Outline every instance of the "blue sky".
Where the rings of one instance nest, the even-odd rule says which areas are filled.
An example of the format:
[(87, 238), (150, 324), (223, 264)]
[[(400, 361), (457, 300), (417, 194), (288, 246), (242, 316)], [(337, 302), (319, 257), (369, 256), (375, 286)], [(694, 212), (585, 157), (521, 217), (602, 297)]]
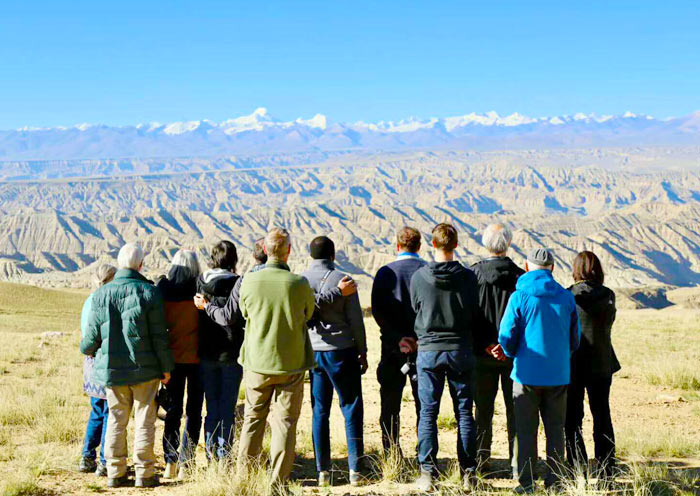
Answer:
[(249, 113), (263, 105), (275, 116), (286, 120), (325, 112), (334, 121), (372, 120), (455, 115), (493, 110), (503, 114), (515, 112), (536, 116), (581, 112), (620, 113), (628, 110), (662, 117), (687, 114), (700, 108), (700, 3), (696, 1), (590, 1), (586, 2), (517, 0), (463, 1), (272, 1), (238, 2), (232, 1), (26, 0), (4, 3), (0, 9), (0, 129), (82, 123), (133, 124), (141, 122), (207, 119), (218, 120)]

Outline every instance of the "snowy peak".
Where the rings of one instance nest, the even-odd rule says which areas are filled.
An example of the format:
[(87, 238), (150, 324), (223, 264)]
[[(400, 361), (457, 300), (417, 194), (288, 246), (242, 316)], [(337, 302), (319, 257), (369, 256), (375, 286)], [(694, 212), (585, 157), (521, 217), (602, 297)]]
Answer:
[(221, 121), (199, 120), (117, 127), (102, 125), (81, 124), (69, 127), (43, 128), (25, 128), (9, 131), (0, 131), (0, 160), (100, 159), (104, 158), (208, 156), (247, 154), (351, 150), (469, 149), (488, 149), (650, 145), (700, 145), (700, 112), (678, 118), (661, 119), (629, 112), (617, 116), (579, 113), (558, 116), (532, 117), (515, 112), (501, 117), (497, 112), (471, 113), (449, 117), (418, 118), (412, 117), (396, 121), (332, 123), (323, 114), (287, 121), (276, 119), (265, 107), (258, 107), (252, 113)]

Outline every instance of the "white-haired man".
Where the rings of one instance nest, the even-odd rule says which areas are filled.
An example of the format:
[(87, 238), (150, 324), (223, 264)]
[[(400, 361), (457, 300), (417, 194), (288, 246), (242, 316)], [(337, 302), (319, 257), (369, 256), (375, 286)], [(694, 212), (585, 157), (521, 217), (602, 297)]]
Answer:
[(273, 482), (282, 483), (289, 477), (295, 456), (296, 427), (302, 405), (304, 373), (314, 367), (314, 358), (306, 323), (312, 318), (315, 308), (314, 292), (305, 278), (290, 272), (287, 262), (291, 248), (290, 234), (284, 229), (273, 228), (265, 238), (264, 246), (268, 259), (264, 270), (248, 273), (243, 280), (240, 290), (240, 310), (246, 321), (245, 337), (239, 360), (244, 369), (245, 409), (239, 444), (239, 468), (244, 469), (260, 456), (268, 412), (271, 431), (270, 456)]
[(80, 348), (82, 353), (94, 357), (94, 379), (99, 384), (105, 386), (109, 412), (105, 445), (105, 456), (107, 464), (108, 487), (120, 487), (127, 484), (127, 429), (132, 410), (135, 418), (134, 441), (134, 461), (137, 487), (153, 487), (159, 484), (155, 471), (155, 459), (154, 449), (157, 408), (155, 400), (160, 382), (168, 383), (174, 362), (169, 342), (162, 298), (157, 288), (141, 274), (144, 255), (139, 245), (128, 243), (120, 251), (118, 257), (118, 269), (113, 281), (97, 290), (92, 297), (92, 306)]
[(498, 330), (510, 296), (515, 291), (518, 278), (525, 272), (506, 255), (512, 241), (512, 232), (506, 225), (498, 223), (487, 226), (482, 235), (482, 243), (490, 255), (471, 267), (478, 279), (480, 304), (485, 317), (485, 327), (479, 330), (481, 342), (487, 345), (482, 349), (476, 350), (475, 390), (478, 460), (482, 472), (490, 472), (488, 465), (491, 453), (494, 406), (500, 383), (506, 411), (509, 457), (514, 474), (517, 473), (517, 464), (513, 456), (515, 436), (515, 423), (513, 403), (513, 383), (510, 377), (512, 369), (512, 359), (496, 359), (501, 348), (498, 342)]

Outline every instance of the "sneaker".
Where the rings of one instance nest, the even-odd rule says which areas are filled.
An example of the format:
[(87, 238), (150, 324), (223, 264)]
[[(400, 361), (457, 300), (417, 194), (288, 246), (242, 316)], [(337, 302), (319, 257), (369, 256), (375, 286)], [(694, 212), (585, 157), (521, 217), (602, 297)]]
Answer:
[(82, 457), (79, 464), (78, 470), (82, 473), (90, 473), (95, 471), (97, 467), (96, 460), (90, 458)]
[(352, 470), (350, 470), (349, 477), (350, 486), (357, 487), (363, 484), (364, 479), (363, 475), (358, 471)]
[(101, 463), (98, 463), (94, 473), (98, 477), (107, 477), (107, 466)]
[(478, 478), (474, 470), (467, 470), (464, 474), (462, 479), (463, 485), (463, 489), (466, 491), (472, 491), (477, 489), (479, 482)]
[(117, 488), (126, 486), (129, 482), (128, 476), (124, 474), (124, 476), (116, 478), (108, 478), (107, 485), (108, 488)]
[(518, 485), (513, 491), (516, 495), (532, 494), (535, 492), (535, 488), (533, 484), (533, 486), (525, 487), (521, 485)]
[(165, 469), (163, 474), (163, 478), (172, 480), (176, 478), (177, 477), (178, 469), (177, 463), (172, 463), (168, 462), (170, 463), (166, 463)]
[(419, 491), (424, 492), (429, 492), (433, 490), (434, 479), (432, 474), (428, 472), (421, 472), (421, 474), (415, 483)]
[(158, 476), (154, 476), (146, 478), (136, 478), (135, 487), (140, 488), (151, 488), (159, 486), (160, 482)]
[(330, 472), (328, 471), (322, 471), (318, 473), (318, 487), (329, 487), (331, 484), (331, 479)]
[(187, 465), (181, 465), (178, 471), (177, 480), (182, 481), (186, 480), (187, 479), (189, 474)]

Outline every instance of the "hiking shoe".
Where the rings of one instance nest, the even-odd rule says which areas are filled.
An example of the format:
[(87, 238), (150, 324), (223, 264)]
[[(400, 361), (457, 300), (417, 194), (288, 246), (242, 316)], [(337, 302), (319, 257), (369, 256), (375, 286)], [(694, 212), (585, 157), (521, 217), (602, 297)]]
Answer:
[(107, 477), (107, 466), (101, 463), (98, 463), (94, 473), (95, 473), (96, 476), (101, 477)]
[(479, 482), (478, 478), (474, 470), (466, 470), (462, 478), (463, 488), (466, 491), (471, 491), (477, 489)]
[(150, 488), (159, 487), (160, 483), (158, 476), (154, 476), (146, 478), (136, 478), (135, 487), (140, 488)]
[(428, 492), (432, 491), (434, 483), (434, 478), (432, 474), (428, 472), (422, 472), (418, 479), (416, 479), (415, 484), (420, 492)]
[(108, 478), (107, 485), (108, 488), (117, 488), (126, 486), (129, 482), (129, 479), (127, 475), (123, 475), (125, 476), (114, 478)]
[(529, 494), (533, 494), (535, 491), (535, 486), (533, 485), (534, 486), (525, 487), (521, 485), (519, 485), (513, 490), (514, 494), (521, 495)]
[(95, 471), (97, 467), (96, 460), (90, 458), (82, 457), (79, 464), (78, 470), (82, 473), (90, 473)]
[(357, 487), (363, 484), (364, 479), (363, 475), (358, 471), (352, 470), (350, 470), (349, 477), (350, 486)]
[(318, 473), (318, 487), (329, 487), (331, 484), (331, 476), (329, 471), (322, 471)]
[(169, 462), (170, 463), (166, 463), (165, 469), (163, 475), (164, 478), (172, 480), (176, 478), (178, 470), (177, 463), (173, 463)]

